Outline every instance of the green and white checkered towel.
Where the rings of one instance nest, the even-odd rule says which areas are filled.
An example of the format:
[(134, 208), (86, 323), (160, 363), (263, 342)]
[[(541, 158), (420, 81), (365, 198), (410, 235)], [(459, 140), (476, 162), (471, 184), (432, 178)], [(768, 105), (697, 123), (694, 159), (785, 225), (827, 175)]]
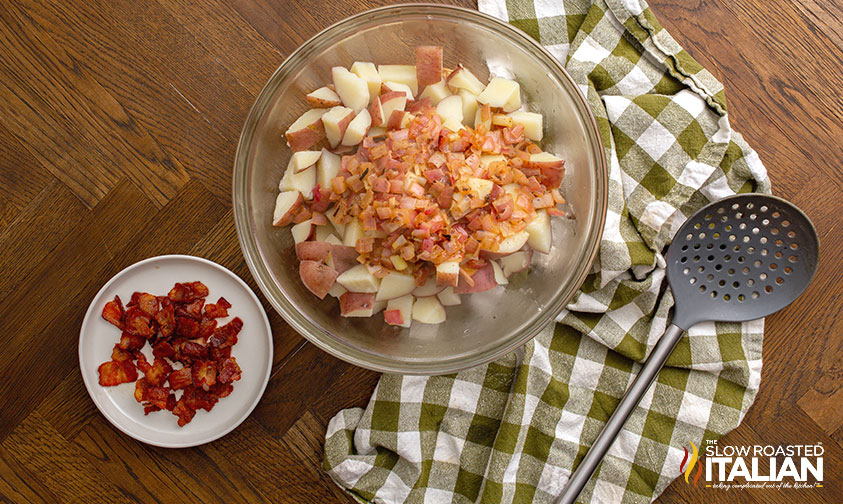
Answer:
[[(610, 167), (609, 210), (597, 265), (556, 325), (527, 344), (522, 355), (511, 354), (493, 363), (448, 376), (426, 377), (383, 375), (367, 408), (343, 410), (330, 421), (326, 436), (324, 467), (334, 480), (359, 500), (386, 503), (409, 502), (549, 502), (562, 491), (572, 471), (593, 442), (667, 324), (673, 300), (666, 286), (664, 252), (673, 234), (689, 215), (706, 203), (739, 192), (770, 192), (769, 180), (759, 158), (729, 125), (723, 87), (665, 32), (641, 0), (479, 0), (480, 10), (508, 21), (539, 40), (562, 61), (587, 98), (600, 127)], [(684, 337), (579, 499), (583, 502), (651, 502), (679, 473), (685, 447), (722, 436), (740, 423), (760, 385), (763, 320), (740, 324), (710, 323), (697, 325)]]

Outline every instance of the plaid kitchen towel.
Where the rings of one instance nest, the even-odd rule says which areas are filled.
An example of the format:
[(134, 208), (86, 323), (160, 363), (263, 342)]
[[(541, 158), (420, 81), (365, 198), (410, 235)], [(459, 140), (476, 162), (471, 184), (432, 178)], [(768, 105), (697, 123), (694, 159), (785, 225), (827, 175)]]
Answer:
[[(549, 503), (564, 487), (572, 471), (592, 443), (667, 324), (673, 300), (666, 286), (664, 253), (670, 238), (687, 217), (706, 203), (739, 192), (770, 192), (770, 184), (760, 160), (729, 123), (723, 86), (664, 31), (642, 0), (480, 0), (479, 9), (510, 22), (536, 38), (563, 63), (586, 97), (597, 119), (610, 167), (608, 218), (595, 269), (554, 326), (526, 345), (522, 354), (510, 354), (495, 362), (453, 375), (434, 377), (383, 375), (367, 408), (343, 410), (331, 420), (326, 435), (324, 467), (334, 480), (358, 500), (383, 503), (414, 502)], [(579, 499), (583, 502), (651, 502), (679, 474), (685, 447), (719, 437), (736, 427), (753, 401), (760, 382), (763, 320), (740, 324), (710, 323), (697, 325), (680, 343)]]

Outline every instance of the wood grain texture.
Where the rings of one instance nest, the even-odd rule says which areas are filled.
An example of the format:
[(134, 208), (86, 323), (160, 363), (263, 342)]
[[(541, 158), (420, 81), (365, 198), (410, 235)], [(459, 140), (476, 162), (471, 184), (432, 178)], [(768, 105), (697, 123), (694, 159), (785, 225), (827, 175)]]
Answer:
[[(327, 422), (341, 408), (365, 405), (379, 375), (333, 359), (297, 335), (260, 295), (273, 329), (275, 349), (271, 383), (253, 415), (228, 436), (205, 446), (181, 450), (158, 449), (137, 442), (111, 427), (95, 408), (81, 381), (76, 353), (79, 326), (92, 296), (115, 272), (144, 257), (168, 253), (188, 253), (208, 258), (231, 269), (258, 291), (239, 250), (231, 205), (231, 167), (240, 130), (257, 93), (286, 55), (319, 30), (351, 14), (392, 2), (388, 0), (278, 0), (24, 1), (0, 0), (0, 283), (0, 409), (0, 502), (351, 502), (321, 470), (322, 438)], [(811, 216), (821, 237), (822, 256), (816, 281), (795, 304), (767, 320), (762, 387), (742, 426), (722, 439), (723, 444), (824, 443), (826, 486), (811, 493), (719, 492), (675, 481), (659, 502), (759, 503), (843, 502), (843, 369), (843, 318), (838, 314), (843, 301), (843, 154), (839, 140), (843, 135), (843, 76), (843, 9), (834, 0), (653, 0), (650, 5), (674, 38), (726, 85), (732, 123), (753, 145), (768, 168), (776, 193), (793, 200)], [(472, 8), (472, 0), (451, 1)]]

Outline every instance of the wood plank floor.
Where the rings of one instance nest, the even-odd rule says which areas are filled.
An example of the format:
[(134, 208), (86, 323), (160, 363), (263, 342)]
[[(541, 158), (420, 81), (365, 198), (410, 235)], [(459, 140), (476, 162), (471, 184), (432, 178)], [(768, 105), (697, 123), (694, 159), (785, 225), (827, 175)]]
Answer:
[[(165, 450), (138, 443), (112, 428), (93, 406), (81, 381), (76, 354), (79, 327), (90, 299), (107, 279), (129, 264), (152, 255), (189, 252), (226, 265), (258, 291), (239, 251), (231, 208), (230, 171), (239, 132), (251, 104), (267, 78), (291, 51), (319, 30), (357, 11), (391, 2), (356, 0), (212, 0), (88, 1), (0, 0), (0, 251), (0, 408), (0, 500), (11, 502), (345, 502), (349, 500), (320, 470), (322, 434), (329, 419), (341, 408), (364, 405), (377, 380), (377, 374), (338, 361), (305, 342), (266, 304), (275, 338), (274, 368), (265, 396), (251, 417), (233, 433), (209, 445), (185, 450)], [(843, 502), (843, 316), (843, 235), (839, 218), (843, 209), (843, 8), (834, 0), (653, 0), (650, 5), (681, 45), (725, 83), (733, 125), (753, 144), (773, 178), (775, 193), (799, 204), (814, 219), (822, 244), (822, 257), (815, 283), (794, 305), (767, 320), (762, 388), (743, 425), (721, 442), (739, 444), (822, 443), (825, 448), (825, 487), (809, 493), (757, 491), (725, 493), (674, 482), (660, 502)], [(463, 6), (474, 7), (473, 0), (458, 0)]]

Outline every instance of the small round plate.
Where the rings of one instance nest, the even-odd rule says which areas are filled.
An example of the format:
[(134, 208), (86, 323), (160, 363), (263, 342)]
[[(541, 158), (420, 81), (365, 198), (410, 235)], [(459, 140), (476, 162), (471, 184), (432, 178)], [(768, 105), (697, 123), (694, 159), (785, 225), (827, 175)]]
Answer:
[[(107, 282), (94, 298), (86, 314), (81, 328), (79, 344), (79, 359), (82, 376), (88, 392), (99, 410), (117, 429), (138, 440), (156, 446), (174, 448), (195, 446), (215, 440), (230, 432), (246, 419), (258, 403), (269, 379), (273, 357), (273, 345), (270, 325), (265, 312), (258, 299), (245, 282), (224, 267), (202, 258), (182, 255), (166, 255), (146, 259), (124, 269)], [(235, 316), (240, 317), (244, 324), (232, 353), (242, 370), (241, 380), (234, 382), (234, 391), (227, 397), (220, 399), (210, 412), (199, 409), (191, 422), (182, 427), (178, 426), (176, 416), (165, 410), (144, 415), (143, 408), (134, 398), (134, 382), (105, 388), (98, 383), (98, 365), (109, 360), (114, 344), (119, 341), (120, 331), (101, 317), (103, 306), (117, 294), (126, 304), (135, 290), (165, 296), (176, 282), (198, 281), (203, 282), (209, 289), (208, 302), (214, 302), (222, 295), (232, 304), (229, 318), (219, 320), (220, 326)], [(152, 363), (151, 348), (146, 344), (143, 351)]]

